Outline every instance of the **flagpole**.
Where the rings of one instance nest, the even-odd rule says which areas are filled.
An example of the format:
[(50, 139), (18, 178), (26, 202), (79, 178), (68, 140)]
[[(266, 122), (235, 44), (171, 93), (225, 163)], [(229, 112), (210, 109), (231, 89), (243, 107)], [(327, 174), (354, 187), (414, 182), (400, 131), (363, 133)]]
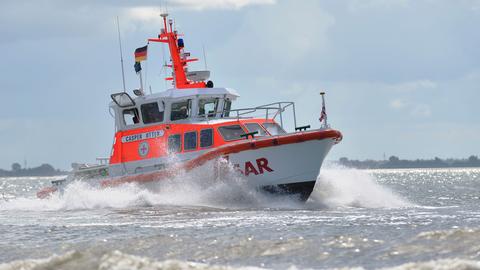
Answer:
[(325, 119), (324, 120), (324, 127), (328, 127), (327, 116), (325, 104), (325, 96), (324, 98), (325, 92), (320, 92), (320, 94), (322, 98), (322, 105), (321, 118)]
[(143, 80), (142, 73), (141, 69), (140, 72), (137, 74), (139, 74), (140, 84), (140, 90), (142, 93), (142, 95), (144, 95)]
[(147, 56), (148, 42), (147, 45), (143, 47), (137, 48), (134, 53), (135, 57), (135, 63), (134, 67), (136, 72), (139, 76), (140, 83), (140, 87), (138, 90), (140, 91), (141, 95), (144, 95), (144, 87), (141, 64), (141, 61), (143, 61), (147, 59)]

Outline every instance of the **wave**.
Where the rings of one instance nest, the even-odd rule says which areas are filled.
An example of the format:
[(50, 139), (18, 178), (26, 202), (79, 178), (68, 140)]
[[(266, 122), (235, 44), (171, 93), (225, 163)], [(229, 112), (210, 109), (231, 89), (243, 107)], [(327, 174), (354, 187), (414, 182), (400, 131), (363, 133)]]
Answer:
[(31, 259), (19, 260), (7, 263), (0, 264), (0, 270), (22, 270), (73, 269), (88, 269), (111, 270), (123, 270), (127, 269), (132, 270), (158, 269), (167, 270), (237, 270), (259, 270), (263, 268), (251, 267), (236, 267), (220, 265), (210, 265), (202, 263), (193, 262), (178, 260), (172, 260), (158, 261), (150, 258), (137, 256), (123, 253), (119, 251), (113, 251), (105, 254), (99, 258), (94, 257), (90, 254), (75, 251), (71, 251), (61, 255), (53, 255), (47, 258), (41, 259)]
[(443, 259), (433, 260), (425, 262), (413, 262), (407, 263), (394, 267), (382, 268), (382, 270), (414, 270), (412, 269), (430, 270), (480, 270), (480, 261), (469, 260), (457, 258), (453, 258), (449, 259)]
[[(26, 270), (69, 269), (73, 270), (80, 269), (121, 270), (127, 269), (132, 270), (156, 269), (169, 270), (261, 270), (266, 268), (248, 266), (214, 265), (183, 260), (157, 260), (156, 259), (129, 254), (117, 250), (101, 254), (92, 254), (88, 252), (70, 251), (60, 255), (53, 255), (47, 258), (18, 260), (5, 263), (0, 263), (0, 270)], [(381, 270), (411, 270), (415, 269), (428, 270), (457, 270), (461, 269), (476, 270), (480, 270), (480, 261), (471, 260), (459, 258), (447, 258), (420, 262), (409, 262), (396, 266), (375, 268)], [(346, 270), (350, 269), (361, 270), (366, 268), (360, 266), (350, 268), (346, 267), (329, 269), (342, 269)], [(288, 269), (302, 269), (292, 264)]]
[(464, 241), (469, 240), (475, 240), (471, 238), (476, 238), (475, 241), (480, 239), (480, 228), (455, 228), (455, 229), (428, 231), (419, 233), (416, 237), (416, 239), (421, 240), (444, 240), (456, 241), (460, 240)]
[(322, 170), (316, 184), (315, 189), (311, 196), (312, 201), (330, 208), (341, 207), (385, 208), (405, 208), (415, 206), (413, 204), (390, 189), (377, 183), (375, 177), (369, 172), (362, 170), (347, 168), (335, 165), (326, 165), (329, 166)]

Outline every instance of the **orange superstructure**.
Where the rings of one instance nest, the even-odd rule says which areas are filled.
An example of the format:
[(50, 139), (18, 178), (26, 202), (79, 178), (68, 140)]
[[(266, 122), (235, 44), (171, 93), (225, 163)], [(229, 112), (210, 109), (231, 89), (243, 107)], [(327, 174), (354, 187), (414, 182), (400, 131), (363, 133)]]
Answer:
[[(124, 131), (120, 131), (115, 134), (115, 142), (110, 160), (110, 164), (116, 164), (124, 162), (139, 161), (139, 160), (164, 157), (169, 155), (168, 142), (168, 137), (176, 135), (180, 135), (180, 145), (185, 146), (185, 133), (197, 133), (196, 143), (198, 147), (194, 147), (191, 149), (185, 149), (185, 147), (180, 147), (179, 151), (174, 152), (180, 154), (216, 148), (231, 142), (224, 139), (217, 131), (218, 127), (234, 125), (239, 125), (245, 134), (251, 132), (244, 124), (258, 123), (261, 128), (264, 123), (275, 123), (272, 119), (241, 119), (215, 124), (165, 124), (146, 127)], [(123, 142), (122, 138), (126, 136), (131, 136), (142, 133), (154, 132), (158, 130), (164, 130), (164, 136), (152, 138), (140, 141), (127, 142)], [(201, 147), (200, 136), (197, 135), (203, 130), (208, 130), (212, 130), (213, 136), (213, 144), (207, 147)], [(141, 148), (140, 144), (145, 141), (148, 142), (153, 149), (144, 156), (140, 155)], [(262, 128), (266, 135), (272, 136), (265, 128)]]

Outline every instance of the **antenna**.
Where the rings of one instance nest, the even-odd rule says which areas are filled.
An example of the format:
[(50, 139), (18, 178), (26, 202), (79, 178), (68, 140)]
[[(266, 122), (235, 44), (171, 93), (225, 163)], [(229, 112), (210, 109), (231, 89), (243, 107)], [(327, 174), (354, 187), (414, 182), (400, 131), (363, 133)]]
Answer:
[(126, 92), (125, 76), (124, 69), (123, 54), (122, 49), (121, 36), (120, 32), (119, 17), (117, 16), (116, 18), (118, 34), (119, 47), (120, 53), (121, 68), (122, 74), (122, 79), (124, 92)]
[(205, 49), (205, 47), (202, 43), (203, 54), (204, 62), (205, 70), (209, 70), (207, 68), (207, 61)]
[[(142, 84), (142, 89), (143, 89), (147, 86), (148, 78), (148, 61), (146, 61), (145, 66), (145, 81), (143, 85)], [(149, 44), (148, 42), (147, 45)]]

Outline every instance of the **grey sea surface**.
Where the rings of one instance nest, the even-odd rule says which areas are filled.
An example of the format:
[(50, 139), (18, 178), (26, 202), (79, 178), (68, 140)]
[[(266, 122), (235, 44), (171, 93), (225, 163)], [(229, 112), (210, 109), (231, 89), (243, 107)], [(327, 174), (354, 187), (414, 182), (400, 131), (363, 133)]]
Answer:
[(62, 193), (45, 200), (36, 199), (35, 193), (53, 178), (0, 178), (0, 269), (279, 269), (480, 269), (480, 168), (438, 169), (359, 170), (328, 166), (323, 168), (310, 200), (305, 205), (289, 197), (277, 197), (262, 193), (243, 184), (241, 179), (227, 179), (215, 182), (202, 179), (203, 175), (185, 175), (154, 192), (134, 185), (98, 190), (80, 182), (72, 184)]

